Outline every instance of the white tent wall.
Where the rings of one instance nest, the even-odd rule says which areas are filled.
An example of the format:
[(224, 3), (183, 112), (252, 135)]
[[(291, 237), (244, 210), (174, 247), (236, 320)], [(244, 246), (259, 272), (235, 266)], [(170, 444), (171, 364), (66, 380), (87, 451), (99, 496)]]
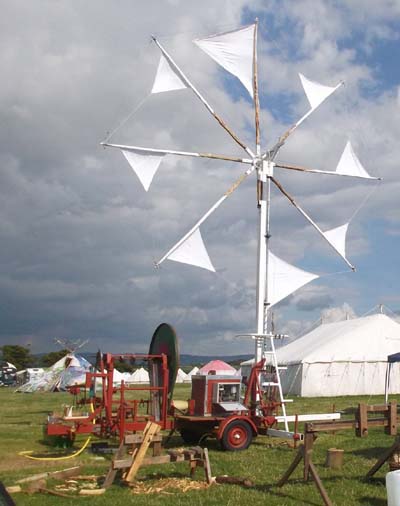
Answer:
[[(293, 364), (289, 365), (287, 370), (281, 373), (282, 386), (285, 394), (296, 395), (306, 397), (333, 396), (358, 395), (384, 395), (384, 381), (386, 372), (387, 362), (337, 362), (335, 363), (313, 363)], [(389, 394), (400, 393), (400, 364), (396, 363), (392, 369)]]
[[(400, 350), (400, 325), (385, 315), (377, 314), (366, 317), (323, 325), (300, 338), (277, 350), (278, 363), (288, 368), (281, 373), (282, 386), (285, 394), (307, 397), (357, 395), (383, 395), (385, 391), (385, 379), (387, 364), (387, 356)], [(390, 394), (400, 393), (400, 364), (395, 363), (391, 373)]]

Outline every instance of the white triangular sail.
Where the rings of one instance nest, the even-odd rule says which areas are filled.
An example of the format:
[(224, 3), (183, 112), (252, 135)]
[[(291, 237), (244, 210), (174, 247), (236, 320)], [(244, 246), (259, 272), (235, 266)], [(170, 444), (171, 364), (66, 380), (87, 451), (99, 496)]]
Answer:
[(153, 178), (162, 160), (163, 156), (155, 155), (152, 151), (147, 152), (143, 150), (138, 151), (130, 150), (121, 150), (125, 157), (136, 174), (141, 182), (145, 190), (148, 191)]
[(199, 228), (197, 228), (183, 243), (170, 254), (166, 257), (171, 260), (196, 266), (215, 272), (215, 268), (212, 264), (204, 244)]
[(346, 223), (343, 225), (327, 231), (323, 233), (328, 242), (338, 251), (343, 258), (347, 258), (346, 257), (345, 249), (346, 245), (345, 241), (349, 223)]
[(248, 91), (251, 97), (253, 97), (253, 56), (255, 29), (255, 25), (253, 24), (244, 28), (237, 30), (219, 34), (202, 39), (197, 39), (193, 41), (205, 52), (226, 70), (238, 78)]
[(327, 98), (334, 92), (341, 83), (337, 86), (332, 87), (320, 84), (320, 83), (307, 79), (303, 74), (299, 73), (299, 76), (305, 93), (310, 104), (312, 110), (314, 110)]
[(352, 176), (371, 179), (372, 178), (366, 171), (355, 154), (350, 141), (348, 141), (342, 154), (336, 169), (337, 174)]
[(313, 280), (319, 277), (318, 275), (305, 271), (294, 266), (277, 257), (273, 253), (269, 252), (268, 255), (268, 299), (269, 307), (272, 306), (294, 292), (301, 287)]
[(157, 93), (176, 90), (182, 89), (187, 87), (167, 60), (163, 55), (161, 55), (154, 83), (151, 92), (152, 94)]

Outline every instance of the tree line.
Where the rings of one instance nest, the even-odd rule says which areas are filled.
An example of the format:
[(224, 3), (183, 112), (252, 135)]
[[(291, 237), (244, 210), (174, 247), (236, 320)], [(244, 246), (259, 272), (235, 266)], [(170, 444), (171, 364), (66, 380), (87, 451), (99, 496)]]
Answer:
[(48, 367), (52, 365), (67, 354), (68, 350), (63, 350), (55, 351), (39, 356), (32, 355), (30, 349), (26, 347), (18, 345), (3, 345), (0, 349), (1, 352), (0, 357), (0, 362), (8, 362), (14, 365), (19, 370), (20, 370), (32, 367)]

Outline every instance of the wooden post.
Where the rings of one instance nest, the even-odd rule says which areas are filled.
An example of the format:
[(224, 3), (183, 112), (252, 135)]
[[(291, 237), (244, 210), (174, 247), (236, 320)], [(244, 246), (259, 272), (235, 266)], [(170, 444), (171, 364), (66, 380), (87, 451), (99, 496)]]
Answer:
[(387, 413), (388, 419), (388, 425), (385, 429), (385, 433), (386, 433), (392, 436), (396, 436), (397, 434), (397, 402), (395, 401), (390, 401)]
[(212, 482), (212, 479), (211, 468), (209, 459), (208, 450), (207, 448), (204, 448), (203, 452), (204, 458), (204, 465), (205, 477), (208, 485), (209, 483), (209, 486)]
[(301, 445), (293, 461), (287, 470), (277, 484), (278, 487), (282, 487), (288, 480), (291, 475), (299, 464), (303, 459), (304, 453), (304, 447), (305, 446)]
[(309, 465), (310, 472), (319, 492), (324, 502), (324, 506), (333, 506), (320, 478), (312, 461), (311, 462), (310, 460)]
[(386, 450), (374, 465), (368, 472), (366, 475), (366, 478), (369, 478), (373, 476), (381, 467), (395, 452), (400, 450), (400, 438), (397, 438), (394, 444), (387, 450)]
[(313, 449), (313, 445), (315, 437), (313, 432), (308, 432), (306, 428), (306, 430), (304, 438), (304, 462), (303, 479), (308, 482), (309, 476), (309, 465), (311, 460), (311, 456)]
[(356, 415), (358, 424), (358, 426), (356, 429), (356, 435), (359, 437), (366, 437), (368, 434), (368, 408), (366, 404), (361, 404), (361, 402), (358, 406), (358, 410)]
[(330, 468), (333, 469), (341, 469), (343, 464), (343, 456), (344, 452), (342, 449), (330, 448), (327, 453), (326, 461), (325, 465)]

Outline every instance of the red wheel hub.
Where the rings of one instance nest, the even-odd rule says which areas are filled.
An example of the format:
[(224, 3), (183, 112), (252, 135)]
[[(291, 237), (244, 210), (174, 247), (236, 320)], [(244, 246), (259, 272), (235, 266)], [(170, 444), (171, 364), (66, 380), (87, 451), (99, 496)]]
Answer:
[(246, 430), (242, 427), (241, 426), (237, 426), (231, 428), (228, 433), (228, 438), (229, 444), (233, 446), (234, 447), (241, 447), (247, 440), (248, 435), (247, 434)]

